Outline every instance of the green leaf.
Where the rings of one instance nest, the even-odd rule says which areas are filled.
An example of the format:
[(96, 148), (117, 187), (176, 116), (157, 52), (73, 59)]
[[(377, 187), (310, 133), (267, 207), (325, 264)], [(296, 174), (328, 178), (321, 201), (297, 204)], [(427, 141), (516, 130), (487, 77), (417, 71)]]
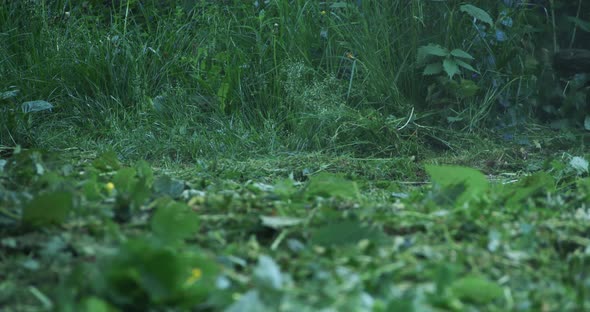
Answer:
[(474, 72), (479, 73), (478, 71), (469, 64), (459, 59), (455, 59), (454, 61), (461, 67), (462, 67)]
[(509, 206), (521, 207), (520, 202), (529, 198), (536, 196), (545, 196), (548, 192), (552, 192), (555, 188), (555, 181), (552, 176), (545, 172), (539, 172), (532, 175), (524, 177), (523, 179), (518, 182), (505, 187), (505, 192), (504, 196), (507, 200), (506, 205)]
[(156, 178), (154, 184), (154, 190), (157, 194), (162, 195), (167, 195), (173, 198), (178, 198), (182, 194), (185, 185), (184, 181), (180, 180), (174, 179), (168, 176), (161, 176)]
[(457, 90), (456, 91), (458, 96), (462, 98), (470, 97), (475, 95), (479, 89), (479, 87), (471, 80), (465, 79), (461, 79), (461, 81)]
[(357, 185), (354, 181), (347, 180), (337, 175), (323, 172), (309, 178), (311, 179), (306, 188), (305, 193), (308, 198), (313, 198), (318, 196), (327, 198), (331, 197), (335, 197), (343, 199), (358, 199), (360, 195)]
[(41, 226), (51, 224), (58, 224), (63, 223), (69, 212), (73, 206), (73, 195), (68, 192), (63, 192), (59, 192), (47, 193), (38, 195), (24, 207), (22, 219), (23, 223), (32, 226)]
[(490, 281), (484, 277), (475, 274), (473, 275), (469, 275), (453, 282), (451, 286), (451, 290), (454, 295), (461, 300), (477, 304), (488, 304), (495, 300), (503, 297), (503, 289), (497, 283)]
[(154, 181), (154, 176), (153, 171), (150, 165), (146, 161), (142, 160), (141, 160), (135, 164), (135, 168), (137, 172), (137, 176), (145, 182), (146, 186), (151, 187)]
[(93, 167), (102, 171), (109, 171), (118, 170), (121, 166), (121, 165), (115, 152), (113, 151), (108, 151), (102, 154), (92, 162)]
[(418, 50), (417, 57), (418, 63), (424, 63), (428, 58), (430, 56), (446, 57), (450, 55), (448, 49), (436, 44), (429, 44), (425, 46), (421, 46)]
[(427, 76), (428, 75), (437, 75), (443, 72), (443, 68), (442, 63), (438, 62), (437, 63), (433, 63), (429, 64), (424, 68), (423, 75)]
[(123, 193), (129, 193), (137, 182), (136, 177), (135, 179), (136, 172), (134, 168), (125, 167), (118, 170), (113, 178), (113, 182), (118, 192)]
[(133, 305), (134, 310), (145, 311), (156, 307), (177, 305), (185, 308), (180, 310), (188, 310), (186, 306), (193, 306), (204, 301), (211, 290), (217, 274), (217, 266), (209, 259), (186, 249), (174, 249), (157, 241), (143, 238), (129, 240), (101, 264), (101, 273), (97, 278), (96, 284), (100, 293), (119, 305)]
[(385, 234), (378, 229), (365, 226), (358, 220), (343, 220), (332, 223), (321, 225), (319, 228), (312, 230), (311, 236), (311, 240), (314, 244), (324, 246), (337, 246), (342, 245), (355, 244), (364, 239), (374, 242), (382, 242)]
[(490, 25), (491, 27), (494, 23), (493, 20), (489, 14), (484, 10), (480, 8), (470, 4), (460, 5), (460, 10), (481, 21)]
[(463, 50), (459, 49), (455, 49), (450, 52), (450, 53), (452, 56), (462, 58), (469, 59), (473, 60), (475, 58), (468, 53)]
[(590, 132), (590, 115), (586, 115), (584, 121), (584, 126), (585, 130), (589, 130)]
[(489, 188), (489, 183), (485, 175), (475, 169), (457, 166), (441, 166), (427, 165), (426, 170), (433, 182), (446, 189), (454, 189), (461, 184), (464, 187), (458, 195), (457, 199), (458, 203), (463, 203), (471, 199), (481, 196)]
[(452, 59), (445, 59), (443, 62), (443, 66), (444, 70), (447, 74), (449, 77), (449, 79), (452, 79), (454, 75), (458, 74), (460, 71), (456, 61)]
[(193, 211), (186, 204), (169, 200), (163, 200), (157, 207), (154, 215), (151, 221), (151, 227), (154, 234), (158, 238), (171, 243), (179, 242), (196, 234), (200, 226), (198, 215)]

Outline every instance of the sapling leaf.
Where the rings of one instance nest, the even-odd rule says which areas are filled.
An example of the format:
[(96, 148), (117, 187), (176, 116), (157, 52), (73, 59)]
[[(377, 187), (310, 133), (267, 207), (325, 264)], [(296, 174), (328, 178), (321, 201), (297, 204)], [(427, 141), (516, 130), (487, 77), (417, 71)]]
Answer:
[(494, 23), (492, 17), (484, 10), (480, 8), (470, 4), (460, 5), (460, 10), (481, 21), (490, 25), (491, 27)]
[(462, 67), (476, 73), (480, 73), (478, 71), (469, 64), (459, 59), (455, 59), (454, 61), (461, 67)]
[(444, 70), (447, 74), (449, 77), (449, 79), (452, 79), (454, 75), (458, 74), (460, 71), (459, 66), (458, 68), (457, 62), (453, 59), (446, 59), (444, 60), (443, 61), (443, 66)]
[(450, 53), (451, 55), (455, 57), (469, 59), (473, 60), (475, 58), (468, 53), (460, 49), (453, 49)]

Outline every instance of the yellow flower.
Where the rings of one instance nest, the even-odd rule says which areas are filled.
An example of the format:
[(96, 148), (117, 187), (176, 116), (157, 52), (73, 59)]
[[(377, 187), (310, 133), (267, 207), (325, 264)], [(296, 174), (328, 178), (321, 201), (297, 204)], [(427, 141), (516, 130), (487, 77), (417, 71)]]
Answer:
[(345, 56), (349, 59), (353, 60), (354, 58), (355, 60), (355, 57), (353, 53), (351, 52), (346, 52)]
[(115, 188), (115, 187), (114, 183), (110, 182), (108, 182), (105, 186), (105, 187), (108, 192), (112, 192)]
[(187, 279), (186, 283), (187, 285), (191, 285), (198, 281), (202, 276), (202, 270), (198, 268), (193, 268), (195, 269), (192, 269), (190, 277)]
[(319, 13), (323, 16), (326, 15), (326, 11), (324, 10), (323, 10)]

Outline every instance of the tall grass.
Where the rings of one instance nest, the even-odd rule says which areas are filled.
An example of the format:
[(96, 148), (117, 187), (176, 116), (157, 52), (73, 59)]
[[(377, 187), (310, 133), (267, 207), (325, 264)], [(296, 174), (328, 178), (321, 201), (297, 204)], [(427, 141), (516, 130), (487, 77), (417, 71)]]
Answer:
[[(459, 11), (460, 1), (430, 2), (416, 0), (398, 1), (326, 1), (284, 0), (249, 2), (241, 1), (170, 1), (164, 4), (157, 1), (89, 1), (81, 4), (64, 1), (19, 2), (3, 0), (0, 10), (0, 93), (14, 86), (20, 95), (1, 101), (4, 110), (14, 113), (1, 115), (0, 146), (22, 144), (57, 147), (92, 144), (120, 147), (127, 155), (157, 157), (172, 153), (187, 158), (230, 151), (234, 154), (318, 149), (342, 152), (395, 154), (413, 150), (422, 143), (414, 121), (428, 110), (444, 110), (443, 116), (455, 114), (465, 119), (473, 129), (487, 121), (500, 91), (495, 87), (483, 90), (478, 96), (467, 99), (453, 97), (427, 102), (424, 95), (437, 80), (424, 76), (415, 61), (419, 47), (433, 42), (451, 49), (460, 48), (472, 53), (481, 64), (483, 84), (496, 79), (506, 88), (523, 85), (514, 70), (509, 75), (504, 71), (521, 35), (514, 33), (511, 43), (491, 48), (478, 41), (476, 26), (469, 16)], [(9, 120), (17, 118), (18, 102), (41, 99), (54, 103), (55, 110), (23, 128)], [(498, 12), (486, 1), (470, 1), (497, 16)], [(504, 67), (488, 67), (483, 61), (491, 55)]]

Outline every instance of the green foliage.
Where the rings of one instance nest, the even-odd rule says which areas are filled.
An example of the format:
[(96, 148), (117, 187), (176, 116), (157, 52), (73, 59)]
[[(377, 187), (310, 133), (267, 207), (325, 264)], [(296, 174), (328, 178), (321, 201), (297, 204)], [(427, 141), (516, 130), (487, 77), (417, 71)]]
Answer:
[(138, 239), (128, 241), (119, 248), (114, 256), (106, 258), (101, 265), (100, 279), (94, 283), (97, 287), (96, 292), (120, 307), (126, 309), (143, 310), (160, 306), (170, 306), (187, 307), (204, 302), (212, 289), (210, 285), (214, 282), (216, 274), (216, 265), (209, 259), (203, 255), (186, 251), (180, 252), (147, 239)]
[(450, 287), (452, 293), (460, 299), (468, 302), (472, 302), (485, 305), (503, 297), (504, 291), (497, 283), (489, 281), (485, 277), (478, 275), (469, 275), (453, 282)]
[[(0, 282), (0, 306), (8, 311), (379, 311), (438, 311), (587, 310), (590, 280), (587, 276), (590, 186), (584, 132), (549, 133), (536, 126), (522, 127), (525, 120), (540, 112), (577, 126), (587, 125), (587, 76), (579, 75), (562, 84), (552, 79), (548, 61), (541, 60), (538, 51), (586, 44), (588, 3), (551, 2), (546, 12), (515, 1), (290, 1), (137, 1), (0, 1)], [(477, 138), (454, 131), (456, 127), (486, 134)], [(432, 163), (456, 163), (462, 166), (427, 166)], [(500, 145), (497, 138), (516, 138)]]
[(199, 219), (195, 212), (190, 209), (186, 204), (164, 199), (157, 204), (156, 211), (151, 220), (151, 229), (155, 236), (170, 245), (174, 245), (183, 240), (195, 235), (199, 228)]
[(470, 200), (477, 199), (484, 195), (489, 187), (488, 181), (485, 175), (475, 169), (457, 166), (434, 166), (430, 165), (426, 166), (426, 170), (431, 177), (433, 182), (442, 188), (442, 194), (450, 200), (460, 205)]
[[(491, 183), (478, 170), (456, 166), (429, 166), (425, 168), (435, 186), (405, 186), (393, 176), (377, 174), (395, 173), (386, 166), (391, 160), (371, 160), (371, 165), (358, 167), (353, 158), (330, 159), (312, 155), (301, 164), (308, 168), (338, 168), (341, 174), (325, 173), (311, 175), (307, 183), (285, 178), (286, 170), (299, 172), (293, 157), (281, 158), (282, 164), (273, 166), (272, 176), (260, 162), (244, 166), (236, 161), (190, 169), (154, 169), (144, 161), (129, 167), (110, 152), (91, 158), (62, 154), (58, 161), (46, 154), (19, 151), (7, 159), (2, 180), (1, 207), (15, 207), (15, 215), (23, 214), (23, 223), (2, 229), (0, 268), (6, 278), (0, 284), (0, 304), (6, 307), (71, 311), (188, 310), (194, 309), (275, 311), (284, 306), (313, 311), (329, 308), (354, 311), (403, 309), (408, 311), (489, 309), (512, 310), (514, 299), (532, 306), (547, 304), (577, 308), (587, 305), (583, 266), (588, 212), (582, 208), (588, 199), (587, 173), (580, 172), (584, 157), (557, 158), (548, 163), (545, 171)], [(130, 211), (126, 221), (108, 212), (117, 209), (121, 192), (131, 198), (138, 186), (146, 187), (148, 195)], [(33, 183), (13, 177), (27, 171), (14, 170), (15, 163), (30, 164), (32, 154), (43, 169), (34, 173)], [(176, 180), (188, 188), (174, 200), (161, 190), (176, 189)], [(32, 201), (13, 201), (18, 191), (36, 194)], [(60, 224), (60, 228), (30, 226), (24, 232), (25, 219), (32, 225)], [(549, 289), (541, 287), (548, 281), (555, 286)], [(323, 166), (324, 161), (342, 165)], [(533, 265), (543, 261), (542, 269)], [(564, 257), (570, 265), (563, 267)], [(545, 225), (538, 231), (539, 221)], [(64, 171), (67, 163), (73, 168)]]
[(486, 23), (491, 26), (495, 23), (494, 22), (491, 16), (484, 10), (476, 6), (469, 4), (465, 4), (460, 6), (460, 10), (468, 14), (474, 18)]
[(65, 192), (54, 192), (41, 194), (37, 196), (23, 208), (22, 222), (26, 225), (31, 226), (38, 226), (54, 224), (58, 225), (64, 222), (69, 213), (73, 207), (73, 197), (71, 193)]
[(360, 195), (356, 183), (353, 181), (349, 181), (337, 175), (322, 172), (310, 178), (310, 181), (306, 188), (305, 193), (306, 197), (313, 198), (317, 196), (324, 197), (336, 197), (344, 199), (358, 199)]
[(456, 49), (450, 51), (438, 45), (430, 44), (426, 46), (420, 47), (418, 51), (418, 63), (422, 64), (428, 61), (433, 56), (442, 58), (433, 63), (428, 63), (425, 67), (423, 75), (436, 75), (440, 74), (444, 71), (448, 76), (448, 78), (452, 80), (454, 76), (460, 73), (460, 66), (473, 72), (477, 72), (474, 68), (463, 60), (461, 59), (469, 60), (473, 60), (473, 56), (462, 50)]

